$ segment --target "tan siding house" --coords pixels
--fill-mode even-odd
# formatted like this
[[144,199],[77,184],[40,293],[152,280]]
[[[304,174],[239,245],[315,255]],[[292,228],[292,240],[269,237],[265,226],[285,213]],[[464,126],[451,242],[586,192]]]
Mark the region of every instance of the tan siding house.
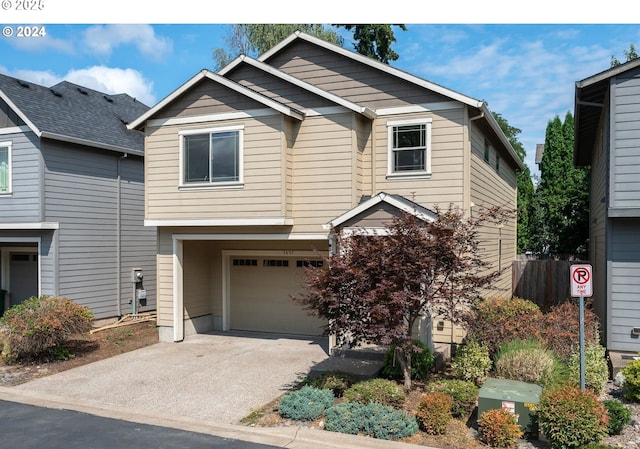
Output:
[[[304,265],[319,262],[332,250],[333,233],[347,231],[351,227],[380,228],[399,212],[418,212],[426,220],[436,219],[433,209],[457,205],[468,215],[487,206],[516,207],[515,173],[523,166],[487,108],[486,104],[302,33],[295,33],[258,59],[241,56],[219,72],[201,71],[129,126],[146,131],[146,224],[158,227],[158,320],[163,341],[180,341],[188,334],[210,330],[238,330],[310,335],[320,335],[326,322],[310,317],[289,299],[300,289]],[[487,255],[495,267],[508,265],[515,255],[515,220],[499,229],[487,229],[482,236]],[[416,335],[431,341],[451,342],[451,326],[435,317],[426,317]],[[510,276],[503,277],[491,294],[510,294]],[[493,160],[484,161],[484,141],[491,142]],[[458,341],[462,335],[457,329],[454,337]]]

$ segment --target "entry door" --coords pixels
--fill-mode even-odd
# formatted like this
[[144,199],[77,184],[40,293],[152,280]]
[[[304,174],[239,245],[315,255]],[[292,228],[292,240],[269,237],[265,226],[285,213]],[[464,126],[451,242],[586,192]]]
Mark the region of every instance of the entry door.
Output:
[[38,296],[38,257],[36,252],[15,251],[11,251],[9,255],[10,264],[9,269],[9,284],[10,306],[18,304],[32,296]]

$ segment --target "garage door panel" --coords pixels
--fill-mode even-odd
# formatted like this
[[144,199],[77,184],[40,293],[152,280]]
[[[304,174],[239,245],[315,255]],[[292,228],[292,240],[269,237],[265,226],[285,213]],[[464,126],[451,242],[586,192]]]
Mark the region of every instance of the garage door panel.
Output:
[[[255,265],[246,264],[241,266],[232,265],[231,274],[230,325],[231,329],[309,335],[320,335],[323,331],[324,321],[308,315],[302,307],[291,300],[292,296],[300,292],[303,278],[303,269],[296,266],[296,259],[268,259],[265,266],[264,258],[260,258]],[[288,266],[284,266],[285,260]]]

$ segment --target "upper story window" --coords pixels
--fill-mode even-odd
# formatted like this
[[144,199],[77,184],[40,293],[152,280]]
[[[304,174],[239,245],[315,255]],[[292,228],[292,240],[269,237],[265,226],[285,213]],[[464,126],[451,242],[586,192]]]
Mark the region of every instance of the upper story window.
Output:
[[203,185],[207,186],[216,185],[224,186],[229,185],[239,185],[242,181],[242,165],[243,151],[242,144],[243,126],[235,126],[212,129],[181,131],[181,185]]
[[388,177],[409,177],[430,175],[431,171],[431,118],[425,119],[394,121],[387,122],[388,136]]
[[11,194],[11,180],[12,176],[11,163],[11,142],[0,142],[0,194]]
[[488,140],[486,139],[484,139],[484,160],[487,162],[489,162],[490,158],[490,145]]

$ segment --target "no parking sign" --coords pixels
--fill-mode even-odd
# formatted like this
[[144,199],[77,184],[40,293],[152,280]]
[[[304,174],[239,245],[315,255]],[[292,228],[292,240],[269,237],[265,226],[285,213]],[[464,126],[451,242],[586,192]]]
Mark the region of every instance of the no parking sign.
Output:
[[571,287],[571,296],[576,297],[592,297],[592,266],[588,264],[580,264],[578,265],[571,265],[570,269]]

